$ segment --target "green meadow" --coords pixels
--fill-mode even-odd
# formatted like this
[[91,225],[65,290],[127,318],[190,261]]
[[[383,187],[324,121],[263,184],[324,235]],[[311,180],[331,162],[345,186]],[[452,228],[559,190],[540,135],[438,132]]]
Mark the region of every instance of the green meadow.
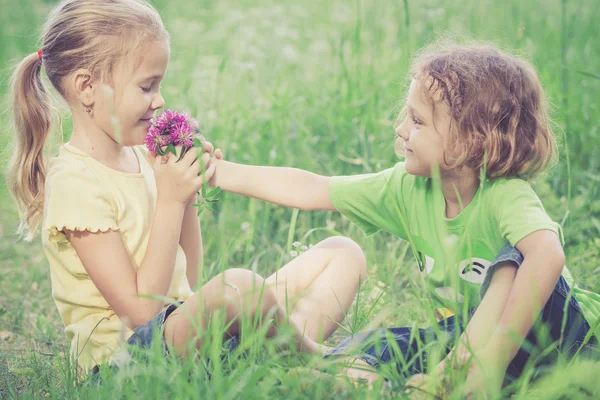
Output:
[[[171,62],[161,88],[168,108],[188,111],[200,121],[204,136],[224,151],[225,158],[235,162],[297,167],[328,175],[371,173],[393,166],[398,160],[394,153],[394,120],[407,89],[409,61],[418,49],[442,35],[491,41],[526,57],[537,67],[549,101],[560,152],[557,166],[534,185],[549,215],[563,226],[568,267],[581,287],[600,292],[600,44],[600,1],[506,1],[360,0],[344,1],[290,0],[154,0],[171,35]],[[264,331],[250,333],[239,351],[227,352],[217,334],[198,357],[182,363],[152,351],[147,363],[139,362],[119,372],[103,370],[101,383],[89,379],[76,386],[62,323],[51,296],[49,270],[38,235],[30,244],[15,237],[19,218],[5,185],[5,167],[12,152],[8,92],[8,81],[15,63],[38,49],[42,25],[55,0],[0,0],[0,228],[0,398],[191,398],[214,399],[293,398],[403,398],[402,378],[384,370],[391,383],[377,382],[373,388],[336,378],[333,361],[302,357],[295,353],[275,350],[280,343],[265,339]],[[296,211],[225,192],[213,211],[201,214],[205,253],[202,283],[227,268],[249,268],[266,277],[290,260],[293,252],[333,235],[346,235],[361,244],[367,256],[369,272],[356,301],[341,326],[326,343],[332,346],[357,331],[386,326],[426,326],[431,319],[430,305],[408,243],[383,232],[369,237],[337,213]],[[599,360],[579,358],[561,361],[541,373],[531,368],[519,380],[510,383],[495,396],[534,399],[600,399]],[[70,136],[70,121],[63,105],[63,131],[54,130],[47,146],[48,157]],[[316,378],[309,369],[322,370]]]

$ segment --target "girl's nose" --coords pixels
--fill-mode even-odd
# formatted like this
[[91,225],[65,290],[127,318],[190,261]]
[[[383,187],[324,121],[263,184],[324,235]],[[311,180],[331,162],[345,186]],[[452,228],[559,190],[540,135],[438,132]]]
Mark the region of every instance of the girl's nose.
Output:
[[408,131],[406,128],[406,119],[400,124],[399,124],[395,130],[395,134],[399,137],[405,140],[405,141],[408,140]]
[[162,93],[158,92],[157,97],[155,97],[151,105],[151,108],[154,109],[160,109],[164,107],[165,103],[164,99],[161,94]]

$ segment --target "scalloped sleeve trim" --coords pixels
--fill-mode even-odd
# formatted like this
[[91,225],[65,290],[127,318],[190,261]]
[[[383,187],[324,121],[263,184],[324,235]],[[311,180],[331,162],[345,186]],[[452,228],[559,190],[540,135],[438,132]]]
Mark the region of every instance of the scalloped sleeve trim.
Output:
[[67,244],[68,242],[67,238],[63,231],[66,229],[72,231],[78,231],[82,232],[87,231],[92,233],[112,231],[118,231],[119,227],[115,225],[111,225],[100,227],[82,226],[74,225],[63,224],[59,225],[51,225],[47,227],[49,241],[54,243],[61,244]]

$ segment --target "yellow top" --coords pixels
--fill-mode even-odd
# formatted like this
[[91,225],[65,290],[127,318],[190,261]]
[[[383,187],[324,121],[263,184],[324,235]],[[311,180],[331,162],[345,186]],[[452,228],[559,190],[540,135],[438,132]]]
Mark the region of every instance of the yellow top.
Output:
[[[63,229],[95,232],[112,230],[121,232],[124,243],[130,254],[130,260],[135,270],[139,268],[144,257],[152,225],[157,190],[153,173],[144,147],[133,147],[141,169],[139,174],[126,173],[111,169],[75,147],[66,144],[60,147],[58,156],[50,160],[45,186],[44,218],[42,228],[42,243],[50,265],[53,297],[65,327],[65,332],[71,344],[71,357],[84,372],[98,364],[109,362],[119,346],[134,332],[123,324],[91,280],[76,252],[64,235]],[[186,274],[186,257],[179,245],[172,280],[167,296],[179,300],[186,300],[192,293]]]

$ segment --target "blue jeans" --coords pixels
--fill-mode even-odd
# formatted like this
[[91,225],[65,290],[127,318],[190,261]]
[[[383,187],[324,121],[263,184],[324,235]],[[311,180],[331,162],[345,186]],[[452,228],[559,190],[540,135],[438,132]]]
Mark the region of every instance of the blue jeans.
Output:
[[[170,314],[183,304],[183,301],[177,301],[164,307],[159,313],[146,323],[135,328],[133,333],[127,340],[128,349],[130,354],[136,356],[138,355],[145,356],[145,351],[155,345],[160,346],[164,354],[168,356],[169,352],[164,335],[164,330],[166,321]],[[232,337],[227,340],[227,346],[231,352],[238,346],[238,341],[237,337]],[[92,368],[91,372],[93,376],[99,377],[100,367],[97,365]],[[110,365],[114,370],[119,369],[114,365]]]
[[[372,366],[378,367],[382,364],[393,365],[399,374],[406,377],[425,371],[428,355],[434,349],[446,354],[450,351],[466,327],[468,321],[476,310],[472,309],[466,319],[454,316],[440,321],[437,326],[426,328],[416,328],[402,327],[384,328],[361,332],[344,340],[326,355],[355,355]],[[535,324],[507,369],[507,376],[515,378],[519,376],[530,358],[535,357],[538,366],[550,364],[560,354],[568,356],[573,355],[581,346],[590,327],[584,318],[579,304],[573,296],[569,294],[570,289],[565,279],[561,276]],[[501,264],[505,262],[512,262],[519,267],[524,259],[519,251],[506,245],[500,252],[490,267],[490,273]],[[538,360],[536,358],[553,343],[558,343],[554,352]]]

